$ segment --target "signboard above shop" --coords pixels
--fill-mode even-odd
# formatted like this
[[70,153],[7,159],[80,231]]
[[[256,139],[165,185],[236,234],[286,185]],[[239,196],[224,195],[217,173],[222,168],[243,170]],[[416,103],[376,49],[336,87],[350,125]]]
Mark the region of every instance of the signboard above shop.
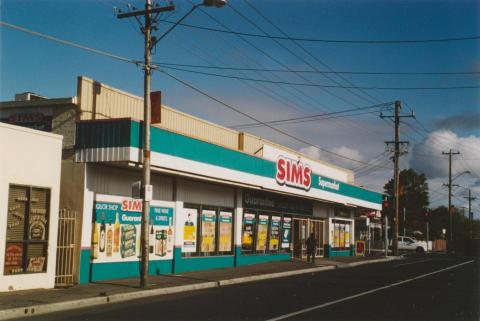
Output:
[[275,212],[308,215],[313,215],[313,201],[285,196],[265,192],[255,191],[250,191],[246,190],[243,194],[243,201],[244,207],[250,209],[274,211]]

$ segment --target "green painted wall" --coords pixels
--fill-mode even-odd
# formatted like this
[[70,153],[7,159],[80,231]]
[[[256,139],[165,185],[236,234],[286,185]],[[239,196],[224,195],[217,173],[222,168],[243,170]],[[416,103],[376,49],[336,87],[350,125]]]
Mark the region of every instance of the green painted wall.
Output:
[[81,249],[80,252],[80,257],[79,278],[79,283],[82,284],[86,284],[90,282],[90,261],[91,253],[90,249]]
[[[101,263],[97,263],[91,264],[91,282],[117,279],[126,278],[139,277],[140,265],[138,261],[133,262],[123,262]],[[159,260],[155,261],[149,261],[149,275],[170,274],[172,273],[172,260]]]
[[197,257],[186,258],[182,257],[181,248],[177,246],[174,250],[174,272],[175,274],[192,271],[207,270],[212,269],[225,268],[229,268],[234,267],[234,255],[226,256]]

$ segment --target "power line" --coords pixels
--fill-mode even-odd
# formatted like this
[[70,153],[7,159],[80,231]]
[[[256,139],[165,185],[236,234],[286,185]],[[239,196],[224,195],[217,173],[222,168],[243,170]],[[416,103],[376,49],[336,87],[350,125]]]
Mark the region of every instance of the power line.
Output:
[[[335,156],[341,158],[367,165],[372,165],[372,164],[355,159],[329,150],[307,141],[307,140],[297,137],[289,133],[279,129],[259,120],[252,116],[231,105],[226,103],[219,99],[209,94],[189,83],[171,74],[166,71],[161,69],[156,69],[171,78],[202,95],[238,113],[271,129],[296,141],[306,145],[311,146],[321,151],[326,152]],[[383,167],[388,169],[388,167]],[[374,166],[381,167],[376,165]]]
[[38,32],[25,28],[15,25],[2,21],[0,21],[0,25],[19,31],[46,39],[52,41],[65,45],[73,47],[104,56],[112,58],[117,60],[134,64],[138,66],[143,66],[143,62],[136,60],[126,58],[113,54],[100,50],[81,45],[76,43],[58,38]]
[[157,62],[157,64],[166,67],[170,66],[179,67],[211,69],[221,70],[244,71],[272,72],[285,73],[296,73],[319,74],[335,74],[368,75],[412,75],[416,76],[425,75],[444,75],[448,76],[453,75],[475,75],[480,74],[480,71],[459,71],[437,72],[409,72],[387,71],[383,72],[365,71],[358,71],[314,70],[301,69],[301,70],[292,69],[290,70],[282,69],[260,68],[251,68],[228,66],[213,66],[193,64],[186,64],[163,62]]
[[332,88],[351,89],[374,90],[446,90],[469,89],[476,89],[480,88],[480,86],[445,86],[433,87],[435,86],[427,87],[392,87],[370,86],[351,86],[335,85],[319,84],[311,82],[305,83],[283,81],[267,80],[255,78],[236,76],[226,75],[215,73],[205,72],[192,70],[181,68],[174,67],[162,66],[163,68],[175,70],[185,72],[223,78],[245,80],[250,81],[267,83],[288,85],[295,86],[315,87],[322,88]]
[[[281,40],[293,40],[303,42],[335,43],[352,44],[374,44],[378,45],[399,44],[410,44],[433,43],[453,42],[475,40],[480,39],[479,35],[471,36],[438,38],[426,39],[400,39],[396,40],[382,39],[359,40],[347,39],[333,39],[311,38],[292,37],[276,36],[260,34],[242,32],[230,30],[218,29],[209,27],[194,25],[186,23],[178,23],[179,26],[215,32],[231,34],[250,37],[263,38]],[[171,24],[175,24],[177,22],[161,19],[160,22]]]
[[[289,124],[292,123],[328,119],[330,118],[323,118],[323,117],[332,115],[341,114],[362,110],[366,110],[376,108],[384,108],[393,104],[393,102],[389,103],[374,105],[361,107],[348,109],[332,112],[305,116],[272,121],[266,121],[264,122],[271,125],[275,125],[287,123]],[[256,121],[256,123],[241,124],[232,126],[229,127],[233,128],[241,128],[255,126],[259,125]],[[378,112],[378,109],[373,112]],[[367,112],[372,113],[372,111]],[[350,116],[349,114],[345,116]],[[346,115],[341,115],[344,116]]]

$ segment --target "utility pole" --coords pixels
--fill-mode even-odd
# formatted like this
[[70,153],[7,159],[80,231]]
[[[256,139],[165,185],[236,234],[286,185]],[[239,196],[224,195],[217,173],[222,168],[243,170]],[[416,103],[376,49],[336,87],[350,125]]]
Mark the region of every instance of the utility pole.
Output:
[[468,199],[468,213],[470,229],[470,239],[474,238],[473,237],[473,213],[471,210],[471,201],[476,199],[476,197],[472,197],[471,194],[471,189],[469,189],[468,192],[468,197],[463,197],[466,199]]
[[452,149],[451,149],[447,152],[442,152],[442,155],[448,155],[449,157],[449,176],[448,183],[447,185],[449,190],[448,193],[448,201],[449,223],[449,240],[450,246],[452,246],[453,238],[453,227],[452,218],[453,214],[452,207],[451,199],[452,195],[452,155],[457,155],[461,153],[458,151],[452,151]]
[[[143,142],[143,156],[142,179],[142,187],[143,209],[141,224],[141,251],[140,285],[143,289],[148,287],[149,242],[148,237],[150,202],[152,198],[152,186],[150,182],[151,175],[150,142],[151,106],[150,94],[151,88],[151,73],[152,69],[151,60],[151,51],[155,40],[151,37],[152,25],[152,14],[159,14],[160,12],[171,11],[175,9],[173,5],[162,7],[152,7],[152,0],[145,0],[145,10],[134,11],[125,13],[121,13],[117,15],[118,19],[133,17],[140,23],[140,28],[144,36],[144,61],[143,65],[144,73],[144,105]],[[144,21],[143,26],[138,16],[144,16]]]
[[406,225],[405,227],[406,219],[406,209],[404,206],[403,211],[403,236],[406,236]]
[[400,119],[405,117],[409,117],[411,118],[415,117],[413,112],[409,115],[404,116],[400,115],[401,107],[401,101],[395,101],[395,112],[393,116],[386,116],[381,113],[380,116],[382,118],[394,118],[395,130],[395,140],[386,142],[387,145],[392,144],[394,145],[394,158],[393,156],[394,164],[394,206],[393,229],[393,243],[392,248],[394,256],[398,256],[398,237],[399,223],[398,225],[399,217],[399,162],[400,156],[405,152],[401,152],[400,146],[409,143],[408,141],[400,141]]

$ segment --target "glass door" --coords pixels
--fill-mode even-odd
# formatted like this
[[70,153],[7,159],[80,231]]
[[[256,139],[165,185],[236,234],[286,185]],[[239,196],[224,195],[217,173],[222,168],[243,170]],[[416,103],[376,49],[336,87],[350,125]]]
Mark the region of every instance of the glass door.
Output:
[[306,240],[308,236],[307,233],[307,219],[301,219],[293,218],[293,228],[292,232],[293,236],[293,253],[294,257],[302,259],[302,258],[306,257]]
[[314,233],[314,234],[316,241],[316,256],[322,256],[324,255],[324,251],[323,247],[324,243],[324,222],[320,220],[309,220],[309,233]]

